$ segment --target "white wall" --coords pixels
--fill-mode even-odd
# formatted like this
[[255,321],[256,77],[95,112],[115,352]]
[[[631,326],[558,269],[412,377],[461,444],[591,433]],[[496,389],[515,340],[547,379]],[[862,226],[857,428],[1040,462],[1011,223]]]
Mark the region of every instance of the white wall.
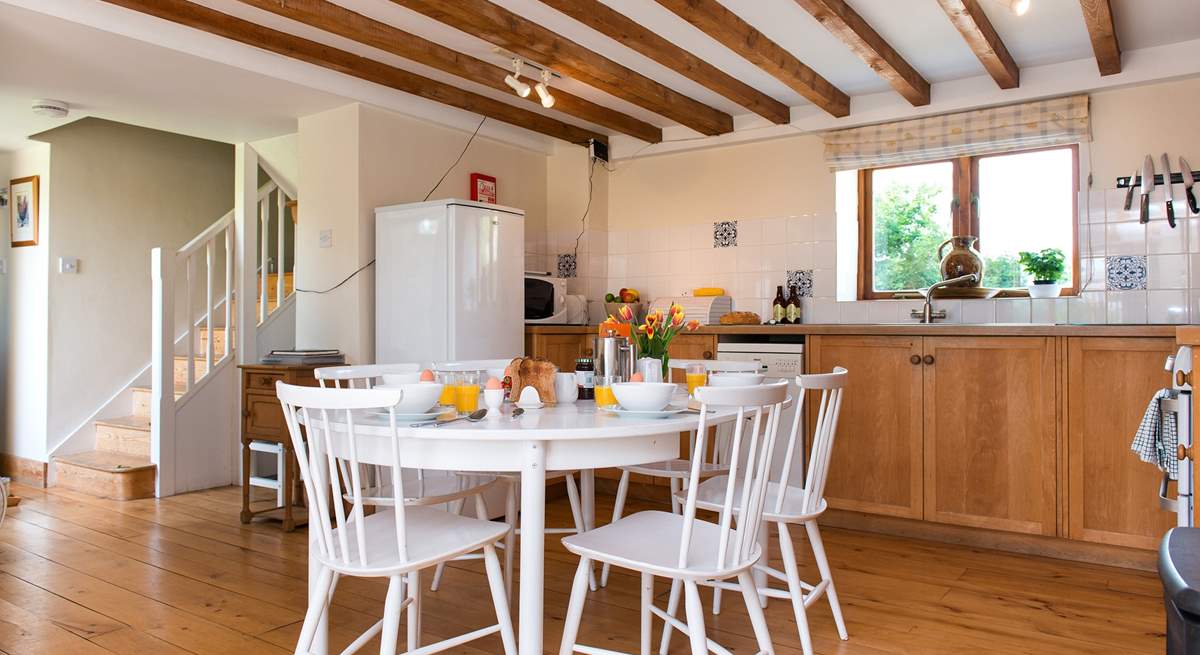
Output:
[[[25,458],[44,461],[47,435],[48,288],[51,213],[50,145],[37,143],[11,154],[7,179],[36,175],[40,177],[39,228],[39,245],[11,249],[8,258],[9,273],[6,278],[8,307],[7,353],[9,358],[4,369],[5,395],[7,410],[4,441],[0,448],[3,452]],[[10,237],[7,227],[4,238],[7,244]],[[4,221],[9,221],[6,211]]]
[[[6,237],[0,237],[0,274],[0,452],[7,452],[6,446],[9,440],[7,400],[7,391],[9,382],[6,378],[9,367],[9,327],[11,314],[9,298],[8,281],[12,272],[7,268],[11,265],[10,240]],[[10,174],[12,165],[12,152],[0,152],[0,184],[4,189],[7,196],[8,182],[13,176]],[[6,224],[9,220],[9,207],[0,208],[0,212]],[[10,228],[4,228],[0,233],[7,235]]]
[[[585,295],[591,300],[600,300],[606,292],[607,272],[609,197],[609,173],[605,162],[597,161],[593,164],[587,148],[559,141],[554,151],[547,159],[547,175],[546,186],[548,221],[545,233],[527,237],[527,269],[558,273],[558,260],[563,255],[576,254],[576,275],[568,279],[568,293]],[[589,206],[589,174],[591,178],[590,201]]]
[[[374,209],[379,206],[421,201],[461,152],[470,134],[366,105],[353,104],[299,120],[299,182],[303,197],[297,234],[297,288],[322,291],[338,283],[374,258]],[[542,153],[477,137],[460,161],[429,198],[469,198],[469,174],[478,171],[498,178],[498,203],[526,210],[526,235],[546,232],[546,156]],[[374,361],[374,269],[368,268],[334,292],[326,294],[299,293],[297,300],[297,348],[329,347],[342,349],[350,362],[361,363]],[[319,233],[332,229],[332,248],[318,248]],[[419,309],[414,308],[414,320],[420,320]]]
[[[805,302],[805,322],[891,322],[907,320],[912,301],[837,302],[839,270],[836,252],[855,236],[854,216],[838,225],[835,197],[835,176],[824,166],[822,141],[818,135],[803,135],[758,142],[618,161],[609,181],[607,287],[632,286],[653,297],[703,285],[724,286],[733,294],[736,307],[765,314],[777,285],[784,283],[787,270],[812,270],[815,296]],[[1116,176],[1129,174],[1146,154],[1170,153],[1175,167],[1181,153],[1200,166],[1200,132],[1186,122],[1200,99],[1200,77],[1094,93],[1091,104],[1093,141],[1081,148],[1081,181],[1094,170],[1094,191],[1080,194],[1080,242],[1085,278],[1090,267],[1092,283],[1078,298],[1050,300],[940,301],[954,322],[999,322],[1174,323],[1200,320],[1200,218],[1182,218],[1179,229],[1170,230],[1162,218],[1161,195],[1153,202],[1150,226],[1137,225],[1134,214],[1120,211],[1121,195],[1114,190]],[[1104,284],[1104,257],[1119,255],[1146,256],[1149,273],[1148,291],[1107,291]],[[712,223],[738,219],[740,227],[737,248],[713,248]]]

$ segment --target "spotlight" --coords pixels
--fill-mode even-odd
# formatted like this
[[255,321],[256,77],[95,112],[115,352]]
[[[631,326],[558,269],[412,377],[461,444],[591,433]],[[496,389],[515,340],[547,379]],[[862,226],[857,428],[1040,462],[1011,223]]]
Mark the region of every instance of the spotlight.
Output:
[[546,108],[550,108],[554,106],[555,102],[555,98],[549,91],[548,85],[551,77],[549,70],[543,69],[541,73],[541,81],[534,87],[541,101],[542,106]]
[[517,93],[520,97],[524,98],[529,96],[532,88],[526,83],[519,80],[523,64],[521,59],[517,58],[512,60],[513,69],[514,73],[507,75],[504,79],[505,83]]
[[1010,4],[1010,8],[1013,13],[1018,16],[1022,16],[1027,13],[1031,4],[1031,0],[1013,0]]

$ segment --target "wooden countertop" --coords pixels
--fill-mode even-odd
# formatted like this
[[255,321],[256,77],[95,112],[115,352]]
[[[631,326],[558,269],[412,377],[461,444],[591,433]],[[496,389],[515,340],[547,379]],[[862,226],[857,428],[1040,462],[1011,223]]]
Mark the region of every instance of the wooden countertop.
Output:
[[[734,335],[861,335],[950,336],[1081,336],[1104,337],[1175,337],[1177,328],[1196,331],[1200,337],[1200,327],[1137,324],[1121,325],[1110,325],[1003,323],[972,324],[940,323],[929,325],[913,324],[823,324],[736,326],[709,325],[701,327],[697,334]],[[526,334],[596,334],[599,326],[559,325],[526,325]]]

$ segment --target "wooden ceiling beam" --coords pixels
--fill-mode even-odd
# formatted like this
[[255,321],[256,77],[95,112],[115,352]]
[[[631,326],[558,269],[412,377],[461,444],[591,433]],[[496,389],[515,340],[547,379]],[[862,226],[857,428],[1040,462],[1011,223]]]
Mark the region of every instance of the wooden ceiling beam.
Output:
[[834,86],[783,48],[769,39],[716,0],[657,0],[659,4],[693,25],[715,40],[770,74],[825,111],[837,118],[849,115],[849,96]]
[[586,129],[567,124],[551,117],[517,107],[348,52],[266,27],[183,0],[103,0],[109,3],[196,29],[414,95],[459,108],[573,143],[584,143],[590,139],[605,140],[605,136]]
[[392,0],[397,4],[510,51],[518,56],[537,63],[707,135],[727,133],[733,130],[732,116],[681,94],[518,15],[486,0]]
[[1002,89],[1015,88],[1019,86],[1019,70],[1004,44],[987,17],[979,0],[938,0],[944,11],[988,72]]
[[881,77],[914,106],[924,106],[930,104],[930,84],[910,65],[856,12],[843,0],[795,0],[800,5],[830,32],[844,43]]
[[[355,41],[492,88],[509,93],[513,92],[502,80],[512,69],[502,68],[360,14],[326,0],[241,0],[243,3]],[[662,141],[662,132],[660,128],[625,114],[589,101],[554,87],[554,109],[575,117],[651,143]],[[525,99],[540,105],[540,99],[533,93]]]
[[1101,77],[1121,73],[1121,53],[1111,6],[1110,0],[1080,0],[1081,8],[1091,41]]
[[777,124],[787,124],[791,120],[789,107],[672,43],[655,32],[646,28],[598,0],[540,0],[545,4],[633,50],[692,80],[751,111]]

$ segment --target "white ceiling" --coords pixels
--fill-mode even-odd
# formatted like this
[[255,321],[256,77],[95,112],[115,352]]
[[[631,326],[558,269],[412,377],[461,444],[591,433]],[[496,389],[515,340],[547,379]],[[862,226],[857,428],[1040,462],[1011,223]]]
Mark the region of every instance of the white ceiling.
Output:
[[[228,141],[247,140],[295,130],[295,118],[352,100],[396,105],[398,95],[424,117],[459,125],[466,114],[377,86],[272,55],[129,12],[96,0],[0,0],[0,23],[7,37],[0,40],[0,58],[31,63],[8,67],[0,82],[0,149],[11,148],[22,136],[47,127],[27,113],[33,97],[56,97],[78,104],[85,113]],[[1008,9],[1008,0],[983,0],[985,9],[1018,65],[1031,71],[1020,92],[1000,92],[934,0],[847,0],[912,66],[934,85],[934,103],[920,112],[948,111],[964,104],[985,104],[1115,84],[1142,83],[1154,77],[1150,72],[1099,79],[1078,0],[1033,0],[1029,14],[1017,18]],[[718,0],[854,98],[851,118],[833,121],[784,85],[651,0],[601,0],[664,37],[793,108],[794,127],[808,129],[884,119],[913,110],[881,79],[792,0]],[[534,0],[492,0],[502,6],[673,89],[734,116],[739,132],[772,127],[736,104]],[[1200,0],[1112,0],[1121,43],[1125,52],[1182,43],[1200,45]],[[398,66],[576,124],[599,128],[497,91],[284,19],[233,0],[193,0],[209,7]],[[338,4],[473,56],[506,66],[507,58],[481,40],[410,11],[389,0],[334,0]],[[578,95],[668,129],[668,140],[695,136],[672,121],[568,78],[556,84]],[[1160,76],[1200,73],[1198,65],[1175,61]],[[16,4],[60,16],[55,18],[1,4]],[[104,27],[105,31],[67,22],[62,17]],[[1077,81],[1073,88],[1061,88],[1066,77]]]

